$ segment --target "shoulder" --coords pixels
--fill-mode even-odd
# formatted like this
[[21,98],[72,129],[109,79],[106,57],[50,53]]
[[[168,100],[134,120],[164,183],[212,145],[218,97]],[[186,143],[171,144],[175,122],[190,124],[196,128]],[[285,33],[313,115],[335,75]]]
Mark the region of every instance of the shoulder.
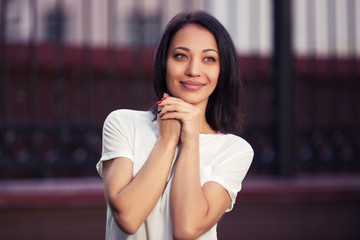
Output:
[[144,120],[151,119],[151,112],[147,111],[141,111],[125,109],[117,109],[119,110],[112,111],[107,117],[105,121],[105,123],[110,122],[117,122],[132,123],[136,120]]
[[119,109],[111,112],[107,117],[107,119],[123,119],[121,118],[130,119],[135,119],[144,117],[148,117],[150,113],[149,111],[142,111],[126,109]]
[[212,163],[215,158],[212,156],[219,156],[218,160],[220,160],[219,164],[220,163],[233,162],[233,161],[237,162],[240,158],[246,162],[251,162],[254,154],[253,149],[249,143],[246,140],[239,136],[231,134],[223,134],[219,134],[209,135],[201,135],[201,143],[202,155],[213,159]]
[[120,109],[112,112],[108,115],[104,122],[103,126],[104,130],[115,131],[119,130],[128,132],[129,131],[146,126],[151,125],[152,121],[152,113],[149,111],[141,111],[124,109]]
[[222,143],[221,141],[223,151],[225,151],[227,156],[232,156],[228,159],[232,159],[237,161],[240,160],[239,164],[249,163],[250,164],[251,163],[254,156],[254,152],[252,147],[251,146],[246,140],[239,136],[231,134],[226,134],[222,136]]
[[235,150],[238,152],[253,152],[253,150],[251,146],[246,140],[239,136],[232,134],[223,134],[221,138],[224,145],[231,149]]

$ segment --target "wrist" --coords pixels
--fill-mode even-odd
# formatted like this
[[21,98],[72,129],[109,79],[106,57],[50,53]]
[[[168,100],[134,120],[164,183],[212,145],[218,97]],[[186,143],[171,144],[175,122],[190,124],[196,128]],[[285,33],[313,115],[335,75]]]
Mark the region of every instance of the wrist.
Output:
[[171,148],[175,149],[178,144],[179,140],[180,139],[170,138],[165,138],[160,136],[157,141],[157,144],[166,148],[173,149]]
[[198,148],[199,146],[199,135],[195,136],[194,136],[190,138],[186,138],[182,139],[181,143],[182,147],[193,147]]

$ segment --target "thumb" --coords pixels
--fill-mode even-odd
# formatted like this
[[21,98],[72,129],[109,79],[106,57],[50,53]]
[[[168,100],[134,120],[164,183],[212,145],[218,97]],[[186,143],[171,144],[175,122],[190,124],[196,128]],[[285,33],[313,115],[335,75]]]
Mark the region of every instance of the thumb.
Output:
[[166,98],[170,96],[169,94],[165,92],[163,95],[164,98]]

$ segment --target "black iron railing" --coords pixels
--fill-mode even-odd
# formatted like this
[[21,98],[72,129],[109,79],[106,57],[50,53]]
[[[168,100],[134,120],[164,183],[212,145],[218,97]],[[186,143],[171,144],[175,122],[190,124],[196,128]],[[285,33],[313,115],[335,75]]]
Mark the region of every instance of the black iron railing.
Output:
[[[133,45],[122,47],[117,46],[118,13],[114,10],[119,1],[107,0],[106,17],[106,46],[93,46],[89,39],[92,33],[90,1],[82,1],[80,11],[82,18],[82,34],[85,40],[79,46],[68,45],[65,28],[69,22],[64,11],[64,1],[55,1],[54,11],[46,18],[49,24],[40,24],[40,1],[28,0],[33,32],[25,42],[8,40],[8,8],[11,1],[0,1],[0,178],[42,178],[88,176],[96,175],[95,165],[100,156],[102,123],[110,111],[120,108],[148,109],[154,101],[151,88],[151,71],[154,40],[143,41],[148,29],[141,14],[141,1],[130,11],[137,11],[138,20],[132,22]],[[350,54],[338,56],[336,52],[338,30],[333,23],[337,18],[333,0],[327,0],[328,23],[326,40],[330,50],[324,57],[311,52],[305,56],[297,56],[292,45],[274,45],[274,54],[266,56],[253,52],[247,55],[240,55],[240,66],[246,90],[245,104],[247,116],[246,130],[243,135],[251,144],[256,152],[250,172],[254,174],[276,174],[282,176],[293,176],[298,173],[360,173],[360,76],[359,45],[356,41],[356,9],[354,0],[344,1],[347,11],[347,45]],[[291,44],[291,29],[284,31],[283,27],[291,23],[290,5],[284,6],[287,1],[274,1],[272,12],[280,14],[273,34],[275,41],[285,38],[285,44]],[[314,49],[317,38],[315,26],[316,17],[315,4],[310,0],[305,2],[307,11],[306,40],[308,49]],[[243,35],[257,43],[260,29],[255,1],[251,1],[250,8],[251,32]],[[40,26],[47,26],[49,37],[40,41],[35,33]],[[160,32],[161,17],[155,15],[150,30]],[[192,2],[184,0],[184,9],[191,8]],[[210,1],[205,1],[204,8],[210,8]],[[230,19],[235,10],[228,9]],[[229,28],[236,29],[236,21]]]

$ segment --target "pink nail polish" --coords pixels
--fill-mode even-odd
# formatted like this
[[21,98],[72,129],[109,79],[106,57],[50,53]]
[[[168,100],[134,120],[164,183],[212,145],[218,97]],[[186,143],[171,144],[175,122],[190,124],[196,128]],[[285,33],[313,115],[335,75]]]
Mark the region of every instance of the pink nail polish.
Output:
[[158,105],[162,103],[162,99],[160,102],[159,100],[156,104]]

